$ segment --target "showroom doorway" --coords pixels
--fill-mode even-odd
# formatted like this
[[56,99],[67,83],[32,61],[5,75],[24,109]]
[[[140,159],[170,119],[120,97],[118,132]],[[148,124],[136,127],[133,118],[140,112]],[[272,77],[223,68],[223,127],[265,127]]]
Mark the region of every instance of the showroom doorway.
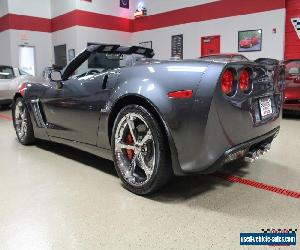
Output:
[[23,46],[19,46],[19,68],[29,74],[35,76],[36,72],[36,69],[35,64],[36,66],[35,59],[35,47],[31,46],[27,46],[21,45]]
[[220,52],[220,35],[215,35],[217,36],[210,36],[202,37],[201,40],[201,56],[204,56],[212,54],[219,54]]
[[67,65],[67,59],[66,44],[62,44],[64,45],[60,45],[54,46],[54,52],[55,62],[55,66],[62,69]]

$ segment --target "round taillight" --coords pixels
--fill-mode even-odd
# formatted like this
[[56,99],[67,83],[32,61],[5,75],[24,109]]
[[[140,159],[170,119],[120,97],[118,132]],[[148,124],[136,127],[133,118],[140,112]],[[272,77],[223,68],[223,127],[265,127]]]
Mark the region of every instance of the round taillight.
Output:
[[249,91],[251,86],[249,85],[251,85],[250,80],[250,74],[249,70],[245,69],[240,73],[239,84],[239,86],[241,91],[245,92]]
[[222,90],[224,94],[229,95],[233,92],[234,88],[234,76],[232,71],[230,70],[226,70],[223,74],[222,78],[222,82],[221,84]]

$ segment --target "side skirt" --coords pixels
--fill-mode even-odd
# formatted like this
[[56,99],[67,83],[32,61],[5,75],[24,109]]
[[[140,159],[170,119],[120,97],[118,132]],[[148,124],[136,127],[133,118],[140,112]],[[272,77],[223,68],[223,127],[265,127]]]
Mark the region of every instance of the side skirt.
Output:
[[106,149],[97,147],[97,146],[86,144],[78,142],[60,138],[51,136],[50,139],[52,141],[57,143],[64,144],[77,149],[90,153],[105,159],[110,160],[112,161],[113,159],[111,150]]

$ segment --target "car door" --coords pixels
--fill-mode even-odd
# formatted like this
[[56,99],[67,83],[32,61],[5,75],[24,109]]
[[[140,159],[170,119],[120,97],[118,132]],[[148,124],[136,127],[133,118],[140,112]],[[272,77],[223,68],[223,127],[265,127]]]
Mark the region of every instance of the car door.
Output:
[[98,127],[100,116],[100,111],[105,105],[108,99],[110,90],[102,88],[105,77],[106,74],[98,74],[100,75],[83,77],[78,79],[69,79],[63,82],[63,87],[60,89],[57,88],[55,83],[51,83],[52,87],[45,92],[42,102],[43,108],[48,126],[47,131],[50,136],[71,140],[93,145],[96,145],[97,139]]

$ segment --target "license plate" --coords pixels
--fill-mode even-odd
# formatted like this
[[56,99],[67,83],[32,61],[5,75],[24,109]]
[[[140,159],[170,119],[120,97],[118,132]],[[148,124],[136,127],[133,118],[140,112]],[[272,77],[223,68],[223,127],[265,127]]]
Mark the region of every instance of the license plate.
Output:
[[263,98],[259,99],[259,100],[261,115],[263,117],[267,116],[271,114],[272,114],[272,105],[271,98]]

